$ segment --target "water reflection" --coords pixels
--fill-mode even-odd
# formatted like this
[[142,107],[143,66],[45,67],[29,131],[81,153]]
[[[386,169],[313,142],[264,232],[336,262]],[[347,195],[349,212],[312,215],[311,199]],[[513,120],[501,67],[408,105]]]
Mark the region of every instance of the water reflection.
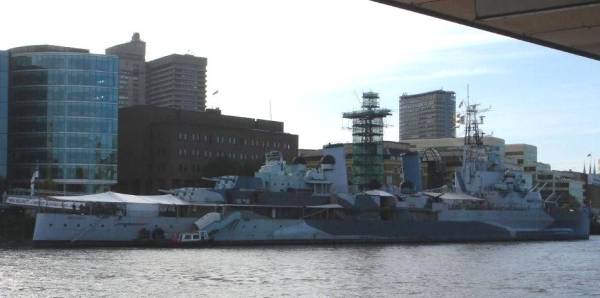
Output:
[[0,296],[90,296],[169,296],[174,297],[205,296],[242,296],[246,297],[283,296],[324,296],[347,297],[382,296],[476,296],[494,297],[537,296],[552,297],[600,295],[600,236],[588,241],[475,244],[420,245],[318,246],[303,247],[299,246],[196,249],[93,249],[71,250],[0,250]]

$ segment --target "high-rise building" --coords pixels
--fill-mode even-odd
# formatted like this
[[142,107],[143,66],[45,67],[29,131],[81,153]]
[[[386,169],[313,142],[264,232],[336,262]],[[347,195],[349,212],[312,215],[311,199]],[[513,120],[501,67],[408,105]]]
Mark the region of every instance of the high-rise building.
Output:
[[399,122],[400,132],[400,140],[425,139],[452,138],[456,137],[455,126],[455,114],[456,110],[455,99],[455,93],[450,91],[437,90],[424,93],[411,95],[402,95],[399,100],[400,112]]
[[202,57],[198,57],[191,55],[186,55],[173,54],[146,63],[147,69],[147,85],[146,92],[148,104],[164,107],[194,111],[204,111],[206,106],[206,73],[207,59]]
[[119,57],[119,107],[123,107],[146,104],[146,69],[145,54],[146,46],[145,42],[140,39],[139,33],[134,33],[130,42],[116,45],[106,49],[105,53],[109,55],[115,55]]
[[8,77],[9,65],[8,52],[4,51],[0,51],[0,177],[5,179],[7,174],[7,170],[8,130],[8,84],[9,82]]
[[207,59],[203,57],[198,57],[188,54],[184,55],[174,54],[159,58],[145,63],[146,43],[140,39],[139,33],[134,33],[130,42],[116,45],[106,49],[106,54],[117,55],[120,59],[119,106],[124,107],[147,104],[183,110],[204,111],[206,106],[206,73]]
[[9,51],[9,72],[11,79],[9,86],[9,122],[8,177],[12,188],[29,188],[30,180],[34,171],[39,170],[38,188],[56,192],[69,193],[92,193],[106,191],[117,182],[118,57],[113,56],[90,54],[88,50],[46,45],[14,48]]

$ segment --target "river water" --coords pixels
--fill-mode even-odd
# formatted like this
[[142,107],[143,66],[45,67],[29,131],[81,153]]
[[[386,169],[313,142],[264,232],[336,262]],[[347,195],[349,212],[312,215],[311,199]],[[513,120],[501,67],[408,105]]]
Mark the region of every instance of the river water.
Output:
[[414,245],[314,246],[289,246],[180,249],[0,249],[0,296],[53,297],[91,296],[114,297],[279,297],[284,296],[371,297],[432,296],[455,297],[581,297],[600,296],[600,236],[594,236],[588,241],[508,243]]

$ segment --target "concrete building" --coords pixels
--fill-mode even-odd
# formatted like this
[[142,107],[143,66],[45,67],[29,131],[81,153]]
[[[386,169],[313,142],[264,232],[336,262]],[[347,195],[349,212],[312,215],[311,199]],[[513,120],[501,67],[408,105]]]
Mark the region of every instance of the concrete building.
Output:
[[119,68],[119,107],[125,107],[146,104],[146,64],[145,59],[146,43],[140,39],[139,33],[134,33],[130,42],[125,43],[113,46],[105,50],[106,55],[114,55],[118,56],[120,61]]
[[507,163],[515,164],[519,167],[525,172],[535,172],[537,169],[537,147],[533,145],[525,144],[505,144],[505,154],[504,158]]
[[204,111],[206,107],[206,72],[207,60],[206,58],[189,55],[172,54],[146,63],[147,75],[147,84],[146,88],[147,102],[149,104],[158,106],[191,111]]
[[118,56],[90,54],[88,50],[48,45],[17,47],[9,50],[9,60],[11,81],[9,85],[9,121],[8,176],[11,187],[29,189],[30,180],[34,171],[39,170],[38,188],[60,193],[95,193],[109,190],[117,181],[117,130],[118,98]]
[[532,186],[538,184],[537,178],[538,174],[546,174],[551,172],[551,166],[548,164],[539,162],[537,159],[537,146],[526,144],[506,144],[505,147],[504,163],[507,169],[515,171],[520,171],[524,173],[524,178],[530,182]]
[[450,91],[438,90],[419,94],[409,95],[401,95],[399,103],[399,112],[400,141],[419,139],[429,139],[452,138],[456,137],[455,128],[455,114],[456,110],[455,97],[455,93]]
[[[281,151],[286,159],[291,160],[298,154],[298,136],[284,132],[284,123],[280,122],[222,115],[219,110],[207,110],[203,112],[186,111],[152,106],[136,106],[121,109],[119,115],[119,191],[133,194],[150,194],[157,193],[158,189],[165,189],[188,186],[205,186],[207,182],[201,178],[211,175],[205,167],[216,161],[229,161],[253,167],[255,171],[264,161],[265,153],[274,150]],[[222,173],[223,175],[236,173]]]

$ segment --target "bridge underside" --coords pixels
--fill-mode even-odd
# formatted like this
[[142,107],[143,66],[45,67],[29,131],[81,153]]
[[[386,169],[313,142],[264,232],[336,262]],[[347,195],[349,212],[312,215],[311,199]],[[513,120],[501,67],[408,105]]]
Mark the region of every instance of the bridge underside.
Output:
[[485,30],[518,39],[594,59],[600,60],[600,0],[453,0],[371,0],[381,3],[469,26]]

